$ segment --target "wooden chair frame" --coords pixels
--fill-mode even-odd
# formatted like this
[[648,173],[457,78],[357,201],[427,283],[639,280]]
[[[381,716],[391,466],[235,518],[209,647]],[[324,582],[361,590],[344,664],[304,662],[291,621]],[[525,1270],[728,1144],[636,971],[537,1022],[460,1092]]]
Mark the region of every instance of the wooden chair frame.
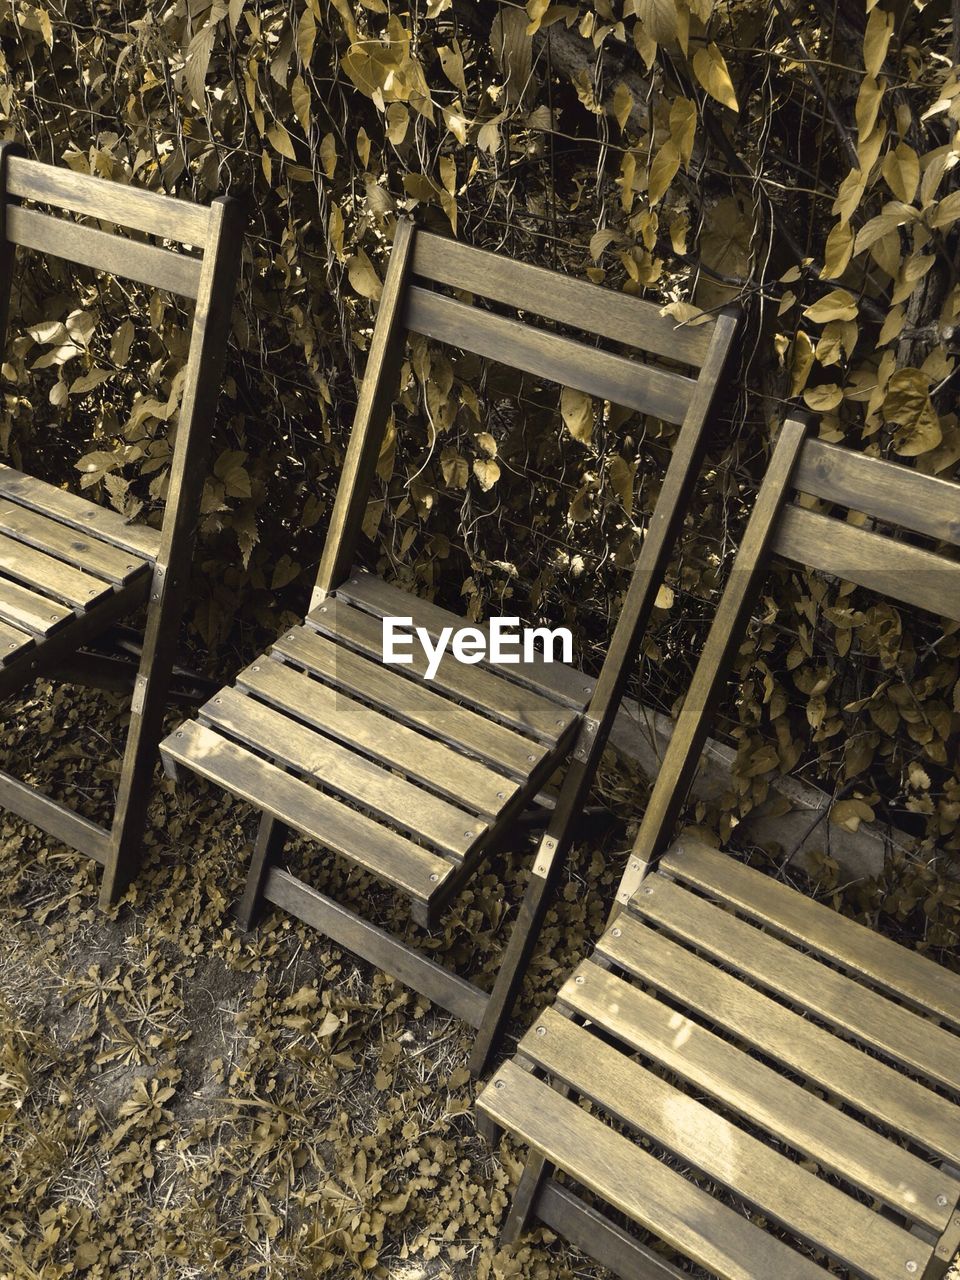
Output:
[[[7,467],[0,469],[0,495],[69,530],[93,532],[110,546],[142,558],[142,571],[115,588],[107,600],[78,617],[64,617],[64,626],[48,635],[35,633],[25,647],[0,666],[0,695],[11,696],[42,674],[115,688],[119,677],[107,661],[84,652],[83,647],[147,600],[146,630],[132,691],[131,713],[112,825],[104,828],[6,773],[0,773],[0,805],[103,865],[101,904],[111,905],[132,881],[141,860],[142,835],[190,568],[210,431],[217,405],[239,263],[243,221],[239,201],[219,197],[207,208],[27,159],[18,144],[7,142],[0,145],[0,340],[5,340],[17,248],[31,250],[174,293],[196,304],[162,529],[127,524],[119,515]],[[115,234],[58,214],[77,214],[152,237],[162,243]],[[175,252],[162,244],[169,241],[201,251],[199,256]]]
[[[545,1012],[523,1040],[517,1060],[502,1067],[478,1100],[480,1123],[492,1143],[503,1126],[531,1148],[502,1238],[513,1242],[538,1218],[623,1278],[679,1278],[683,1273],[553,1175],[557,1165],[598,1192],[588,1179],[608,1180],[601,1198],[671,1242],[678,1251],[723,1276],[743,1275],[724,1250],[754,1233],[746,1248],[770,1249],[750,1273],[813,1277],[827,1274],[697,1191],[683,1204],[684,1182],[655,1162],[648,1172],[669,1182],[661,1206],[650,1207],[650,1183],[613,1190],[614,1151],[573,1158],[555,1138],[563,1122],[554,1114],[539,1123],[531,1087],[540,1078],[553,1079],[547,1098],[568,1098],[571,1070],[544,1065],[587,1050],[571,1047],[575,1027],[610,1061],[591,1060],[593,1073],[617,1070],[622,1039],[774,1134],[787,1090],[806,1121],[788,1143],[891,1206],[871,1231],[868,1212],[855,1209],[859,1247],[873,1256],[869,1275],[917,1275],[918,1280],[941,1280],[960,1246],[960,979],[902,947],[705,847],[683,838],[671,844],[720,697],[773,555],[862,586],[937,615],[960,621],[960,562],[790,500],[793,492],[840,506],[933,540],[960,547],[960,486],[809,437],[809,422],[794,418],[784,424],[619,886],[615,911],[595,954],[560,991],[558,1007]],[[897,1133],[928,1152],[940,1153],[942,1165],[904,1155],[912,1184],[890,1157],[889,1145],[872,1131],[744,1055],[681,1013],[693,1007],[724,1028],[739,997],[736,978],[723,973],[710,994],[709,975],[716,972],[693,954],[656,941],[664,935],[638,926],[666,923],[667,937],[681,939],[904,1064],[935,1086],[929,1092],[904,1081],[901,1092],[895,1093],[882,1120]],[[810,1044],[789,1059],[791,1035],[810,1024],[789,1014],[779,1030],[764,1023],[763,1000],[748,987],[735,1035],[803,1075],[800,1062],[826,1056],[830,1036],[816,1028]],[[862,1079],[850,1068],[850,1081],[821,1077],[815,1083],[865,1111],[884,1086],[901,1091],[901,1076],[867,1057]],[[767,925],[828,964],[814,965],[803,954],[791,978],[763,981],[761,957],[779,945],[765,942]],[[851,1276],[867,1273],[849,1261],[825,1191],[819,1219],[811,1204],[805,1227],[792,1230],[851,1265]],[[715,1117],[723,1148],[717,1167],[754,1167],[764,1149],[746,1134],[741,1152]],[[818,988],[844,982],[830,964],[865,977],[829,1010]],[[623,994],[635,990],[609,972],[623,970],[679,1002]],[[783,1160],[752,1180],[760,1195],[771,1196],[774,1181],[795,1176]],[[663,1088],[658,1116],[679,1116],[687,1099],[653,1080],[652,1094]],[[929,1026],[935,1054],[926,1062],[917,1034]],[[661,951],[676,979],[654,977]],[[627,953],[639,945],[645,955],[639,966]],[[899,1205],[904,1227],[888,1229]],[[952,1103],[935,1091],[939,1083],[951,1089]],[[738,917],[716,911],[717,906],[738,909]],[[761,1209],[776,1219],[774,1202]]]
[[[400,370],[408,330],[678,424],[682,427],[603,668],[570,745],[570,762],[559,799],[534,858],[531,878],[491,994],[462,979],[276,866],[290,827],[265,809],[238,918],[249,928],[263,900],[284,908],[445,1007],[478,1030],[471,1065],[479,1072],[501,1034],[570,845],[572,822],[585,801],[694,485],[711,409],[738,324],[736,313],[728,310],[702,328],[680,327],[648,303],[418,230],[405,218],[398,224],[334,509],[311,601],[311,618],[317,618],[338,595],[349,601],[362,585],[354,570],[363,519]],[[572,325],[593,335],[644,350],[651,356],[700,367],[698,378],[635,361],[472,305],[439,291],[437,287],[466,291],[497,304]],[[163,745],[165,760],[203,771],[204,744],[191,754],[172,735]],[[469,866],[415,918],[428,925],[475,867]],[[256,800],[238,784],[233,792]],[[209,769],[204,775],[228,785]]]

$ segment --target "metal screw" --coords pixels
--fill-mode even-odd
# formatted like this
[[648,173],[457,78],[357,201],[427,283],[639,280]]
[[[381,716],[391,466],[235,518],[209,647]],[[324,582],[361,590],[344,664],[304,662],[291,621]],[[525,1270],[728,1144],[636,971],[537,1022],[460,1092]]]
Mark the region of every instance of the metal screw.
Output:
[[940,1207],[946,1207],[948,1203],[948,1199],[946,1195],[941,1194],[937,1196],[937,1205]]
[[621,936],[621,930],[618,926],[611,931],[613,937],[618,938]]
[[433,882],[437,882],[440,876],[436,873],[432,873],[429,878]]
[[505,792],[500,791],[496,793],[498,799],[504,799],[506,794]]
[[467,838],[473,837],[474,833],[472,830],[467,830],[462,834]]
[[51,613],[48,617],[52,620],[56,620],[58,616],[56,613]]
[[590,692],[590,686],[584,685],[582,687],[581,685],[581,690],[586,693]]
[[646,886],[641,890],[646,896],[652,894],[653,890],[651,886]]
[[184,736],[182,731],[177,731],[176,736],[177,738],[181,738]]
[[257,672],[261,671],[259,665],[256,665],[252,667],[252,671]]
[[529,762],[533,762],[535,760],[535,756],[531,754],[532,755],[528,755],[527,759]]
[[541,1025],[536,1027],[536,1033],[538,1036],[542,1036],[546,1034],[546,1030],[545,1026]]
[[584,977],[582,975],[578,975],[575,979],[575,983],[578,985],[583,985],[584,981]]
[[504,1082],[501,1080],[497,1080],[493,1082],[496,1089],[502,1089],[504,1086]]
[[564,722],[563,721],[563,720],[558,718],[554,723],[558,726],[562,726]]
[[326,612],[328,607],[324,605],[320,607],[320,612]]
[[909,1260],[906,1264],[906,1270],[911,1274],[916,1272],[918,1268],[918,1264],[914,1260]]

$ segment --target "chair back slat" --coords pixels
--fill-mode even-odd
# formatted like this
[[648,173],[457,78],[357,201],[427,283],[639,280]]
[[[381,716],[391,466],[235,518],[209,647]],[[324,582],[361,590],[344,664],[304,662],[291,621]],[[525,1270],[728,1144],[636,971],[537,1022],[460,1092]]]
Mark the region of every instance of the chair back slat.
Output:
[[402,321],[408,329],[510,366],[676,424],[684,421],[697,380],[592,348],[581,342],[473,307],[427,289],[411,286],[408,290]]
[[960,621],[960,563],[829,516],[789,504],[782,513],[773,545],[774,552],[792,561],[835,576],[913,606]]
[[164,195],[131,188],[123,184],[49,165],[20,156],[9,156],[7,163],[6,189],[9,196],[50,204],[61,209],[90,216],[166,239],[201,248],[206,246],[209,230],[209,209]]
[[954,483],[907,469],[900,465],[871,457],[811,438],[806,444],[792,482],[799,491],[836,503],[926,536],[960,546],[960,488]]
[[11,206],[6,210],[5,237],[9,243],[38,251],[175,293],[191,299],[197,299],[201,268],[201,260],[126,238],[23,207]]
[[705,743],[712,716],[748,624],[752,608],[774,554],[934,614],[960,621],[960,561],[791,503],[795,490],[832,501],[919,534],[953,542],[952,523],[960,503],[960,484],[931,479],[896,464],[882,462],[805,437],[808,423],[793,417],[784,423],[656,780],[616,897],[620,906],[628,903],[650,868],[659,861],[673,837]]
[[515,309],[567,324],[580,330],[681,363],[697,366],[703,363],[710,346],[714,322],[709,321],[697,326],[681,325],[673,317],[662,315],[657,305],[543,268],[526,264],[437,235],[421,232],[416,235],[411,271],[417,277],[468,292]]

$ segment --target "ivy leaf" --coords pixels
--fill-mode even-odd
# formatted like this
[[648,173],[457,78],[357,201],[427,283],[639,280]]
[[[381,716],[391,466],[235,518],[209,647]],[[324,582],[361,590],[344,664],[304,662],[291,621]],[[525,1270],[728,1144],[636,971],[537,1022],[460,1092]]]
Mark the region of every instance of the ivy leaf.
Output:
[[564,387],[561,393],[560,407],[562,419],[573,438],[584,444],[588,444],[592,440],[594,420],[594,409],[592,397],[576,389]]
[[856,832],[863,821],[870,822],[874,820],[874,810],[862,799],[854,798],[839,801],[831,807],[830,818],[831,823],[851,832]]
[[869,76],[878,76],[885,60],[894,25],[894,14],[875,7],[869,17],[866,27],[864,39],[864,65]]
[[500,478],[500,467],[494,460],[484,458],[473,460],[473,472],[484,491],[489,491]]
[[361,250],[348,260],[347,267],[348,276],[351,286],[357,293],[374,301],[378,301],[382,293],[382,284],[368,256]]
[[721,52],[715,43],[711,42],[704,48],[699,49],[694,55],[693,70],[699,82],[710,96],[732,110],[739,113],[739,105],[726,62]]
[[894,439],[894,447],[901,456],[919,456],[937,448],[943,439],[939,416],[930,401],[928,376],[918,368],[905,368],[896,371],[889,380],[882,407],[884,421],[899,427]]
[[920,178],[920,163],[916,151],[906,143],[901,142],[895,149],[887,152],[881,168],[882,175],[896,198],[909,204],[915,197]]
[[668,139],[659,149],[651,167],[647,196],[651,205],[655,204],[661,199],[668,189],[680,166],[680,155],[672,139]]
[[627,85],[621,81],[617,86],[613,95],[612,112],[622,133],[628,121],[634,105],[634,97]]
[[311,96],[309,88],[301,76],[297,75],[294,79],[291,89],[291,97],[293,108],[305,134],[309,135],[311,120]]
[[268,140],[277,152],[286,158],[293,160],[297,157],[292,140],[286,128],[281,124],[277,123],[269,128],[266,135]]
[[845,288],[832,291],[804,309],[804,316],[815,323],[824,324],[832,320],[854,320],[858,314],[858,305],[856,299]]

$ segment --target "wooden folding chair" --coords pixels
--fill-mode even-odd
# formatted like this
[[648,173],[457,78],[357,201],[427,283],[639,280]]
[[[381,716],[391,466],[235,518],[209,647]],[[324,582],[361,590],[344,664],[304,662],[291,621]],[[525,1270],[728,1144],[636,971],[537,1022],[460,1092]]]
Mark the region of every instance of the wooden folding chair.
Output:
[[[66,260],[195,300],[193,324],[162,529],[128,523],[119,514],[11,467],[0,466],[0,696],[11,696],[42,675],[98,683],[98,661],[84,649],[148,601],[145,636],[133,690],[129,728],[112,826],[105,829],[8,774],[0,772],[0,804],[104,866],[101,901],[109,905],[125,889],[139,865],[143,825],[173,661],[203,483],[203,461],[217,402],[238,267],[242,222],[237,201],[218,198],[210,209],[26,159],[15,144],[3,143],[0,156],[0,342],[5,337],[17,247]],[[77,214],[199,250],[197,257],[57,215]]]
[[[939,1280],[960,1244],[960,977],[687,835],[670,843],[706,738],[711,709],[731,668],[771,553],[960,621],[960,562],[918,545],[914,535],[960,547],[960,486],[806,437],[804,424],[790,420],[782,431],[657,781],[618,894],[619,908],[590,959],[582,963],[477,1100],[491,1138],[501,1126],[531,1148],[504,1234],[512,1241],[537,1217],[623,1277],[665,1278],[686,1274],[637,1237],[638,1228],[723,1280],[809,1280],[838,1273],[875,1280]],[[910,533],[907,541],[789,500],[795,491]]]
[[[248,928],[261,899],[282,907],[450,1010],[479,1031],[472,1065],[479,1070],[507,1014],[568,847],[571,822],[583,805],[695,480],[708,414],[737,325],[727,313],[700,327],[680,327],[651,304],[426,233],[402,219],[397,230],[335,506],[307,620],[288,633],[161,745],[166,762],[193,769],[264,812],[239,915]],[[540,662],[498,667],[444,660],[436,680],[424,682],[424,665],[382,666],[382,616],[411,616],[435,637],[442,626],[464,621],[355,567],[363,517],[403,357],[408,330],[682,426],[597,687],[570,667]],[[546,780],[567,757],[571,758],[559,801],[534,859],[533,874],[491,995],[304,883],[277,863],[289,828],[313,838],[408,897],[415,921],[430,928]],[[641,361],[450,297],[443,287],[570,326],[635,350]]]

